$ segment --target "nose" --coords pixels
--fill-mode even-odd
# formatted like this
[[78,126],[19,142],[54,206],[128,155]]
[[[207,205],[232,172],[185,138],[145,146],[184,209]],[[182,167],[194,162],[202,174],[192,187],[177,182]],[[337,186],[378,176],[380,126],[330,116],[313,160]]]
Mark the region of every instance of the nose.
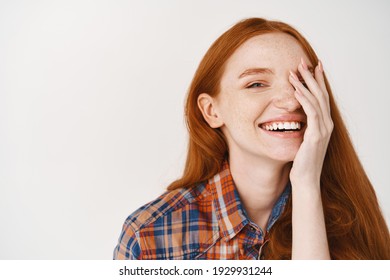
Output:
[[293,86],[289,83],[283,85],[279,88],[278,93],[275,97],[274,101],[274,105],[279,108],[285,110],[289,112],[293,112],[301,108],[301,106],[297,99],[295,98],[294,93],[295,90]]

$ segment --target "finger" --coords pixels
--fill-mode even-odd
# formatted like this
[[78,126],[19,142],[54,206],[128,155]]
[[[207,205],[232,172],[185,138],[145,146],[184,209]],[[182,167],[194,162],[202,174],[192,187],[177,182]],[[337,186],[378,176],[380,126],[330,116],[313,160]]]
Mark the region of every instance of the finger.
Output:
[[313,125],[313,121],[311,121],[312,116],[315,121],[319,121],[318,126],[316,123],[315,125],[323,136],[328,133],[327,132],[332,130],[332,126],[333,124],[330,117],[330,113],[324,113],[320,106],[319,101],[303,84],[294,77],[292,72],[290,72],[290,76],[289,78],[290,82],[298,92],[306,98],[308,103],[305,108],[303,104],[301,104],[305,112],[308,117],[308,126]]
[[309,100],[306,95],[304,95],[298,88],[294,93],[296,98],[301,105],[307,116],[307,125],[305,133],[305,140],[309,139],[315,142],[316,142],[321,139],[321,134],[322,136],[324,132],[321,123],[323,123],[321,120],[322,117],[315,108]]
[[307,65],[302,57],[301,62],[298,66],[298,70],[308,86],[309,90],[313,93],[317,100],[323,115],[324,121],[329,124],[330,115],[329,96],[325,85],[323,73],[321,69],[322,65],[317,65],[314,71],[314,78],[312,74],[308,69]]
[[294,78],[294,74],[290,71],[290,75],[289,80],[296,90],[299,90],[311,104],[311,106],[315,109],[318,114],[322,116],[323,114],[319,103],[317,98],[298,80],[296,76]]
[[322,63],[319,59],[318,61],[318,64],[316,68],[315,67],[314,75],[315,73],[315,78],[320,87],[324,93],[327,92],[324,76],[324,72]]
[[309,90],[319,99],[321,98],[321,95],[323,95],[322,90],[318,83],[313,75],[315,74],[315,70],[314,69],[314,73],[309,70],[307,65],[303,58],[301,58],[301,62],[298,66],[298,71],[301,76],[307,85]]
[[329,108],[329,95],[327,91],[324,76],[323,69],[321,61],[319,61],[319,62],[316,68],[315,67],[314,75],[315,79],[317,82],[322,91],[325,102],[328,108]]
[[323,100],[325,101],[320,102],[323,104],[320,104],[324,113],[324,119],[326,123],[329,128],[333,128],[333,122],[332,122],[330,109],[329,94],[326,88],[323,66],[322,67],[322,62],[319,60],[317,67],[315,69],[315,78],[323,92]]
[[[295,85],[296,81],[292,81],[295,88],[296,88],[295,95],[296,98],[301,105],[304,111],[307,116],[307,129],[305,135],[308,134],[317,139],[326,133],[326,127],[325,129],[322,113],[319,107],[318,103],[312,94],[302,85]],[[294,79],[291,76],[290,79]]]

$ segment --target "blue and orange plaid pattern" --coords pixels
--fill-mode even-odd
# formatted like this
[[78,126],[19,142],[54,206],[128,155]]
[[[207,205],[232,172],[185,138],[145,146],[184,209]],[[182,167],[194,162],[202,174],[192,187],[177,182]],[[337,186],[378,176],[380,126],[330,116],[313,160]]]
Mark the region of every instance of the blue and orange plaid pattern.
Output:
[[185,260],[192,259],[256,259],[260,257],[261,246],[267,242],[267,233],[276,221],[282,212],[291,192],[291,187],[289,183],[286,188],[275,204],[269,219],[265,235],[259,227],[248,218],[241,202],[230,172],[228,162],[224,161],[220,172],[209,180],[191,188],[173,190],[165,193],[153,201],[140,208],[126,219],[117,245],[114,251],[114,259],[140,259],[144,260],[167,259]]

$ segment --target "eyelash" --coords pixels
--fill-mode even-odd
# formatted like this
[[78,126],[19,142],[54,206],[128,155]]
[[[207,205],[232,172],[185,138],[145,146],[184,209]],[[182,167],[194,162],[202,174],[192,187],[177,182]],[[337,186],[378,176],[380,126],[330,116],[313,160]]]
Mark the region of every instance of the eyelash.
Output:
[[[255,88],[267,86],[263,83],[259,82],[255,82],[251,84],[246,88]],[[255,85],[263,85],[261,86],[253,86]]]
[[[256,83],[253,83],[246,87],[249,88],[247,89],[254,88],[262,87],[267,86],[264,83],[258,82],[254,82]],[[306,83],[304,82],[306,81],[301,80],[300,81],[303,85],[304,87],[308,89],[308,87]],[[263,85],[261,86],[253,86],[255,85]]]

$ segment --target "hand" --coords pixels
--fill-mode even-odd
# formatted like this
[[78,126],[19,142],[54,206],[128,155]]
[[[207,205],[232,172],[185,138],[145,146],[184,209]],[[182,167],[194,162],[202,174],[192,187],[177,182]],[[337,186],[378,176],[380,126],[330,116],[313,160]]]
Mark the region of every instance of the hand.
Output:
[[315,184],[320,186],[320,179],[323,163],[326,153],[329,141],[333,128],[333,122],[331,118],[329,100],[329,95],[326,89],[323,72],[323,68],[321,62],[314,68],[314,77],[308,69],[307,65],[302,57],[301,62],[298,66],[298,70],[305,82],[308,88],[302,84],[294,73],[290,71],[290,75],[289,80],[296,90],[294,94],[296,98],[301,105],[307,116],[307,124],[303,141],[295,157],[290,174],[290,179],[293,185],[310,185]]

